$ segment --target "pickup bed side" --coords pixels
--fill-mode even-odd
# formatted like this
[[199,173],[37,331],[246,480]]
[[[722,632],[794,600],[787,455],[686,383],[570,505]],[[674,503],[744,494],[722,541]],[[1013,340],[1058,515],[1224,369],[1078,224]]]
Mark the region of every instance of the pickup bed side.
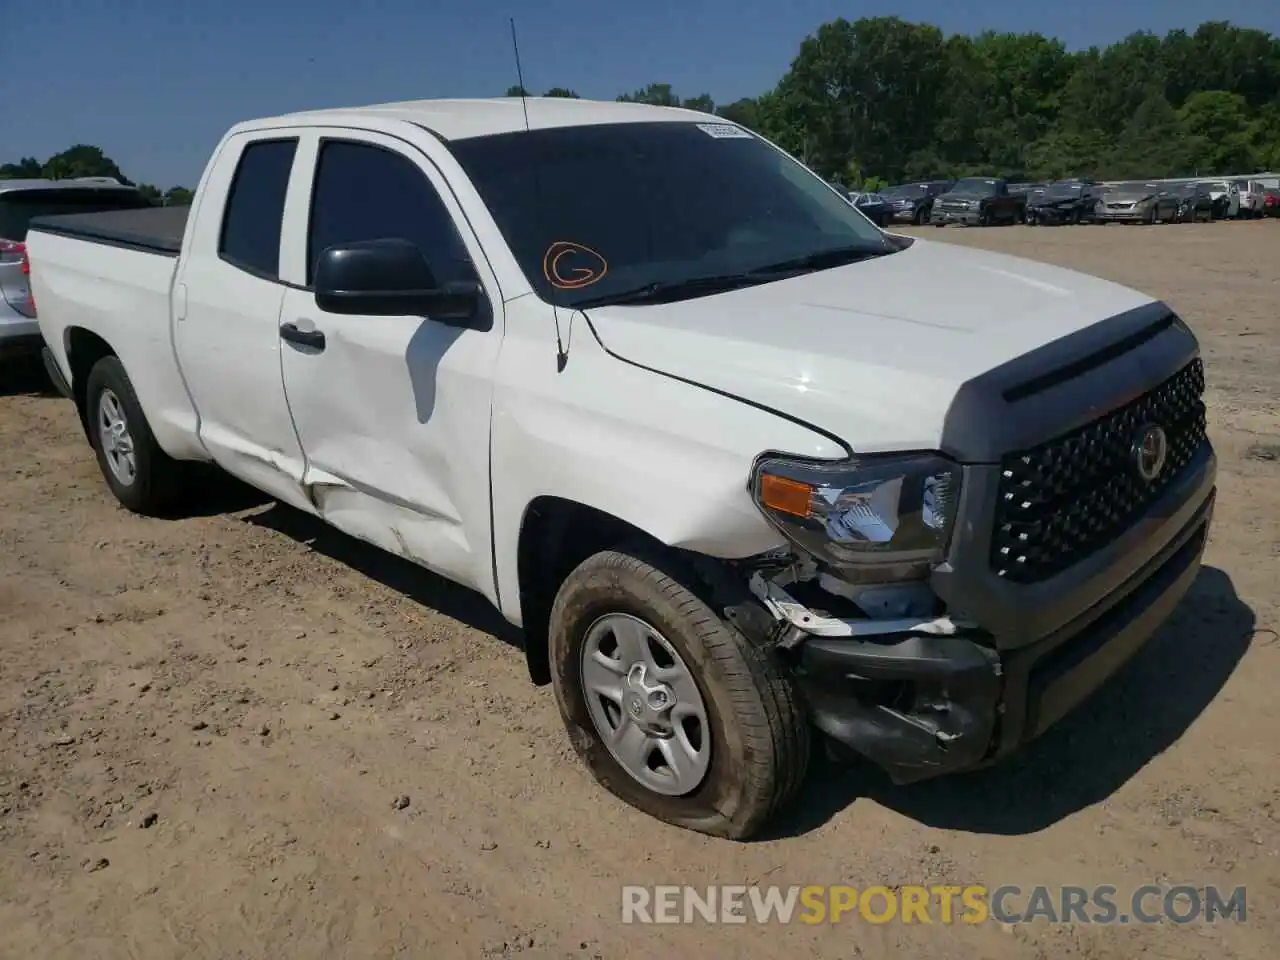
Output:
[[125,366],[161,450],[177,460],[209,460],[198,437],[196,412],[177,365],[170,333],[171,304],[178,259],[174,230],[185,223],[186,208],[159,208],[47,218],[33,222],[30,243],[38,252],[38,301],[42,329],[49,354],[85,417],[84,391],[90,369],[104,356],[115,353]]

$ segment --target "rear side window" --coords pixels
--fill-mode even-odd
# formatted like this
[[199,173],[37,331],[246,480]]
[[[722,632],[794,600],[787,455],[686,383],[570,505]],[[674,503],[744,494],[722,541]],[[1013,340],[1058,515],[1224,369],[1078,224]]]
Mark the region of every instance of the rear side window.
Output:
[[439,283],[476,279],[476,274],[450,214],[430,181],[419,167],[403,155],[371,144],[327,139],[321,144],[314,184],[308,238],[306,283],[312,285],[318,256],[329,246],[360,241],[392,238],[412,241],[425,255]]
[[271,279],[277,279],[283,215],[289,178],[298,140],[255,141],[246,147],[239,160],[227,199],[218,249],[219,255],[233,265]]

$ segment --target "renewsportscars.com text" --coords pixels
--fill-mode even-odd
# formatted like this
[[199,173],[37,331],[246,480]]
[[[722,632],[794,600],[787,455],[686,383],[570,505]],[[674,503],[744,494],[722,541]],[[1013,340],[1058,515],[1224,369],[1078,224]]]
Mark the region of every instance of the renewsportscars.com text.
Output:
[[976,884],[921,886],[761,886],[727,885],[703,887],[681,886],[627,886],[622,889],[621,920],[628,924],[754,923],[763,924],[864,922],[868,923],[979,924],[994,920],[1001,923],[1139,924],[1246,921],[1246,892],[1244,886],[1225,891],[1213,886],[1173,885],[1142,885],[1122,894],[1115,886],[989,886]]

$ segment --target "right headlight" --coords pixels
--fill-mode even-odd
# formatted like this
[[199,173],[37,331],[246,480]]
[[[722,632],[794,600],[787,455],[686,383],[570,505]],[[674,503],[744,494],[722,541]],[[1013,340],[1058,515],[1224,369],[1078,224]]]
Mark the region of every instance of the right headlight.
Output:
[[961,482],[961,467],[937,453],[907,453],[868,456],[837,463],[813,463],[782,457],[762,457],[753,471],[751,489],[754,501],[768,520],[794,545],[851,584],[922,579],[944,558],[955,521]]

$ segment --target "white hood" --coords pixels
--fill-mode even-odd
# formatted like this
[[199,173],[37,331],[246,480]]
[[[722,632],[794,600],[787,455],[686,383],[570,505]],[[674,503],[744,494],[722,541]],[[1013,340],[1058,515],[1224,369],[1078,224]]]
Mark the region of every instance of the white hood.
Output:
[[668,304],[591,308],[585,312],[606,348],[623,359],[778,410],[843,439],[856,453],[938,447],[948,407],[962,383],[1042,345],[1152,300],[1143,294],[1098,278],[1028,260],[919,239],[904,251],[867,261],[707,297]]

